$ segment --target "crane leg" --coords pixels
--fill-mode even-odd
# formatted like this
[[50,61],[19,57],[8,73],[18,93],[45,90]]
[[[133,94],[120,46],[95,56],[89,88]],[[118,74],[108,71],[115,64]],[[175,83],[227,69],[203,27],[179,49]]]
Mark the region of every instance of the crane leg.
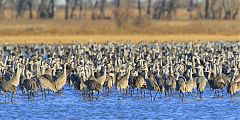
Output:
[[98,99],[99,95],[99,90],[97,96],[96,101]]
[[11,100],[12,103],[13,101],[13,99],[14,93],[12,93]]
[[6,101],[6,93],[5,95],[5,103]]
[[158,93],[157,91],[154,97],[154,101]]
[[152,93],[150,89],[150,95],[152,101]]

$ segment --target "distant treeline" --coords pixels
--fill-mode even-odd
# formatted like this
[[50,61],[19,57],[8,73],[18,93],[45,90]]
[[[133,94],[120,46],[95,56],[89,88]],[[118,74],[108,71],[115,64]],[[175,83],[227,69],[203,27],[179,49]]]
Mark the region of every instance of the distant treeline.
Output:
[[[119,13],[119,11],[125,11],[124,14],[129,14],[130,11],[135,10],[137,14],[133,14],[136,16],[147,16],[150,18],[158,20],[161,19],[165,19],[170,20],[176,17],[180,9],[185,9],[189,14],[189,19],[236,19],[239,14],[240,3],[239,0],[65,0],[66,4],[62,6],[57,6],[56,3],[57,0],[0,0],[0,19],[4,19],[7,15],[11,14],[12,18],[16,18],[20,19],[26,16],[30,19],[52,19],[56,16],[56,12],[60,9],[64,10],[63,19],[71,19],[76,18],[81,19],[87,16],[85,14],[90,14],[90,18],[94,20],[101,19],[111,19],[124,12]],[[114,14],[105,14],[110,10]]]

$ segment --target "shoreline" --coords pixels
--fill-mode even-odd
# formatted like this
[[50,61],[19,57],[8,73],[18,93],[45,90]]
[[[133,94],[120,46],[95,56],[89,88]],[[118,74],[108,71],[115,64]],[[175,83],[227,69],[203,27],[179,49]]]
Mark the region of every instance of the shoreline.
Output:
[[184,35],[176,35],[172,34],[174,35],[60,35],[62,36],[49,35],[43,36],[45,35],[36,35],[30,36],[32,35],[14,36],[0,36],[0,44],[64,44],[83,43],[87,43],[89,42],[102,44],[104,43],[111,42],[115,43],[118,42],[125,43],[129,43],[150,42],[148,43],[155,42],[163,43],[170,42],[200,42],[229,41],[240,41],[240,35],[203,35],[195,34],[197,35],[192,34]]

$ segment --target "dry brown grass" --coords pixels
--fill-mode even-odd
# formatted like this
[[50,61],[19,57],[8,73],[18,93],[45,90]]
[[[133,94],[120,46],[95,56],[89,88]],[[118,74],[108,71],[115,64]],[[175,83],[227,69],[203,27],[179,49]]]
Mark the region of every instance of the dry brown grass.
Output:
[[[56,43],[63,42],[61,43],[83,42],[88,42],[91,40],[94,42],[102,43],[110,40],[113,42],[118,41],[122,41],[126,42],[130,40],[135,43],[141,41],[148,41],[152,42],[155,41],[164,42],[173,40],[176,41],[200,41],[240,40],[240,21],[238,20],[229,21],[221,20],[188,20],[188,14],[183,9],[177,13],[177,18],[172,21],[168,21],[160,20],[160,21],[149,19],[148,16],[142,15],[145,17],[139,19],[135,13],[131,13],[131,19],[122,27],[117,26],[116,21],[113,17],[111,20],[90,20],[90,15],[89,10],[86,18],[81,20],[76,19],[67,21],[63,19],[63,12],[57,12],[57,17],[53,20],[28,20],[26,15],[24,19],[17,20],[13,20],[9,17],[4,20],[0,20],[0,43]],[[107,11],[106,15],[111,17],[112,11]]]
[[46,43],[50,44],[61,43],[89,42],[104,43],[108,41],[115,42],[129,42],[130,39],[134,44],[141,41],[154,42],[154,41],[161,42],[185,42],[192,41],[197,42],[218,41],[227,40],[236,41],[240,41],[240,26],[239,21],[169,21],[151,21],[150,24],[140,26],[132,24],[128,25],[124,27],[116,27],[114,21],[108,20],[95,21],[75,20],[66,21],[62,20],[24,20],[20,21],[11,20],[7,21],[0,21],[0,44],[13,44],[18,43],[22,44],[33,43]]

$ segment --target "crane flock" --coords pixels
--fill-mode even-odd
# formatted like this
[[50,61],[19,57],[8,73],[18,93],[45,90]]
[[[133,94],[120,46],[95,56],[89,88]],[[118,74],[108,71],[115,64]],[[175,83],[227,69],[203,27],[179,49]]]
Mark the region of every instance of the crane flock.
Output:
[[142,97],[148,97],[152,100],[155,100],[157,95],[170,97],[178,95],[181,99],[187,95],[196,96],[200,98],[204,97],[203,93],[207,89],[213,90],[213,96],[222,96],[227,94],[232,97],[240,92],[240,42],[218,42],[196,43],[191,42],[187,43],[145,43],[141,42],[136,44],[127,43],[112,43],[98,44],[94,43],[46,45],[48,44],[24,45],[0,45],[0,89],[6,101],[13,102],[13,99],[17,92],[21,90],[23,95],[27,95],[29,100],[33,100],[39,92],[43,99],[47,99],[47,95],[56,94],[62,94],[67,87],[73,91],[79,91],[84,98],[98,99],[101,93],[112,94],[116,91],[119,96]]

